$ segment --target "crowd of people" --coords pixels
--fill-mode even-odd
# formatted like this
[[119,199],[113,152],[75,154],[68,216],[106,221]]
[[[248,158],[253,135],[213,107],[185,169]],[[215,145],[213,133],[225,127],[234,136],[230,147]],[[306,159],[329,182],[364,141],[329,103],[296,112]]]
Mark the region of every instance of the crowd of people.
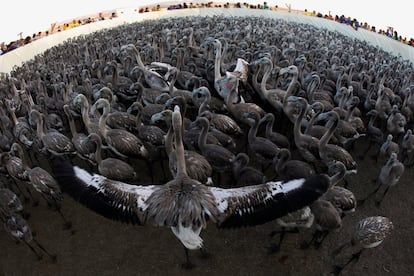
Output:
[[[34,33],[32,36],[27,36],[23,38],[22,33],[20,33],[20,39],[8,43],[2,42],[0,45],[0,55],[1,55],[28,44],[36,40],[49,35],[53,33],[63,31],[100,20],[112,19],[118,16],[117,12],[112,12],[108,14],[101,12],[95,17],[87,17],[80,19],[75,19],[71,22],[64,23],[60,25],[56,24],[57,23],[52,24],[50,29],[43,32]],[[385,30],[379,29],[377,30],[375,26],[371,26],[366,22],[362,22],[356,19],[342,15],[341,16],[328,14],[323,15],[322,13],[314,11],[310,12],[306,8],[304,11],[300,11],[303,15],[319,17],[335,21],[339,23],[348,25],[356,30],[361,28],[383,35],[400,42],[414,47],[414,38],[408,39],[399,35],[397,31],[390,27]],[[236,8],[259,9],[266,9],[276,11],[282,10],[277,5],[273,6],[269,6],[267,2],[255,5],[246,3],[241,3],[239,2],[234,4],[226,3],[216,3],[212,2],[200,3],[182,3],[170,5],[164,8],[167,10],[172,10],[192,8],[207,8],[211,7],[220,8]],[[159,11],[163,9],[159,4],[151,7],[142,7],[137,11],[140,13]],[[291,5],[286,5],[288,12],[292,12]]]
[[22,33],[20,33],[20,39],[12,41],[7,44],[5,42],[1,42],[0,47],[1,47],[0,51],[0,55],[2,55],[13,50],[28,44],[32,42],[41,38],[49,36],[51,34],[71,29],[80,26],[98,21],[115,18],[118,17],[118,13],[114,11],[110,13],[105,13],[101,12],[95,16],[90,16],[80,19],[74,19],[70,22],[65,22],[61,24],[52,23],[50,29],[42,32],[42,31],[35,33],[31,36],[27,36],[23,38]]
[[[361,28],[386,36],[411,46],[414,46],[414,38],[407,39],[407,38],[397,34],[399,33],[391,27],[388,27],[386,31],[381,29],[377,30],[375,26],[371,26],[366,22],[361,22],[354,18],[352,19],[343,15],[339,16],[335,14],[335,17],[330,14],[323,15],[322,13],[314,11],[310,12],[306,9],[303,11],[301,11],[303,15],[314,16],[331,20],[335,21],[339,23],[346,24],[357,30]],[[209,3],[193,4],[194,3],[185,4],[187,3],[171,5],[166,9],[169,10],[181,9],[190,8],[198,8],[209,7],[228,8],[233,7],[237,8],[260,9],[266,9],[276,11],[281,9],[276,5],[272,7],[266,2],[262,2],[264,3],[255,5],[246,3],[247,2],[241,3],[239,2],[234,4],[226,3],[217,4],[213,4],[213,2],[207,2]],[[288,12],[292,12],[291,5],[286,5]]]

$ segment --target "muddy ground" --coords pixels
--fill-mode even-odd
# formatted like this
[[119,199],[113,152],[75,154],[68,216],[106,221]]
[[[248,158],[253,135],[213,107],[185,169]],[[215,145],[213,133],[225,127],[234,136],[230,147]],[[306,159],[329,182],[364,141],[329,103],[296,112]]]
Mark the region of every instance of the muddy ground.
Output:
[[[197,251],[189,253],[195,266],[192,270],[184,270],[181,265],[185,260],[183,247],[169,229],[160,227],[127,225],[107,219],[93,212],[76,202],[66,195],[62,203],[62,211],[72,222],[75,233],[63,229],[63,222],[58,213],[49,209],[44,201],[40,201],[40,206],[33,206],[29,203],[25,204],[26,211],[30,213],[29,223],[36,234],[36,238],[44,247],[57,254],[57,262],[53,263],[45,256],[40,262],[24,243],[16,244],[8,234],[0,228],[0,275],[66,276],[73,275],[259,275],[330,275],[334,262],[331,257],[332,250],[350,239],[357,221],[368,216],[381,215],[389,217],[395,226],[393,232],[379,247],[364,251],[358,263],[349,266],[343,271],[343,275],[414,275],[414,243],[413,239],[414,219],[413,182],[414,170],[407,168],[399,184],[390,190],[379,208],[375,207],[373,199],[358,207],[356,212],[345,217],[342,228],[337,232],[329,234],[319,249],[311,248],[304,250],[299,248],[302,241],[310,239],[315,228],[302,230],[297,234],[288,234],[285,239],[279,252],[270,255],[267,249],[271,242],[277,242],[278,236],[271,238],[268,233],[279,228],[274,221],[255,227],[232,230],[220,230],[212,223],[202,233],[206,251],[210,254],[206,259]],[[358,159],[358,174],[349,178],[349,188],[360,199],[376,187],[371,180],[377,176],[382,164],[367,157],[362,160]],[[355,157],[367,144],[365,139],[357,142],[352,153]],[[336,263],[342,263],[353,251],[349,250],[336,259]],[[157,171],[156,176],[162,175]]]

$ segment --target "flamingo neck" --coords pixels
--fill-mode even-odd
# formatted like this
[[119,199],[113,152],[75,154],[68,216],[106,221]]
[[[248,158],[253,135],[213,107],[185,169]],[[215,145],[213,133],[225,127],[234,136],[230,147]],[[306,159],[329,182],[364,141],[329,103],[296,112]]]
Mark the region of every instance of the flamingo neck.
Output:
[[172,152],[173,152],[173,130],[171,124],[168,128],[168,130],[165,136],[165,142],[164,140],[165,148],[166,152],[168,157],[170,157]]
[[23,150],[20,146],[21,145],[17,144],[16,147],[15,151],[17,152],[17,157],[20,158],[21,161],[24,168],[28,168],[30,167],[25,157]]
[[[229,110],[233,110],[237,107],[235,107],[234,99],[236,96],[237,91],[237,87],[235,84],[234,87],[229,88],[231,89],[227,96],[226,103],[227,106]],[[226,86],[230,85],[231,84],[226,84]]]
[[13,122],[15,126],[18,124],[18,120],[16,115],[14,111],[15,110],[10,110],[10,112]]
[[300,65],[298,67],[299,71],[298,69],[298,78],[301,84],[303,83],[303,73],[305,65],[305,63],[300,63]]
[[289,159],[288,156],[283,155],[277,162],[276,165],[276,169],[278,174],[282,174],[285,171],[286,167],[286,163],[288,160]]
[[118,69],[116,64],[114,64],[113,67],[112,81],[112,85],[115,87],[118,83]]
[[204,99],[199,108],[198,113],[199,114],[203,113],[204,111],[208,110],[208,107],[211,100],[211,95],[207,94],[204,97]]
[[137,64],[139,67],[145,69],[145,65],[144,65],[140,56],[140,52],[137,50],[136,49],[135,57]]
[[141,110],[139,110],[136,116],[136,126],[138,130],[141,126],[143,126],[142,120],[141,117]]
[[319,114],[321,114],[322,110],[317,111],[319,112],[315,112],[315,114],[311,117],[306,126],[305,133],[308,134],[311,130],[313,128],[314,122],[315,121]]
[[286,102],[288,97],[292,95],[294,90],[295,85],[298,79],[298,73],[296,73],[298,72],[294,73],[290,83],[286,91],[284,98],[284,102]]
[[86,102],[85,102],[82,105],[82,109],[81,111],[82,115],[82,119],[86,127],[87,126],[91,123],[91,121],[89,116],[90,108],[89,104]]
[[219,79],[221,76],[221,71],[222,53],[222,47],[221,42],[216,43],[217,46],[215,48],[216,52],[215,61],[215,81]]
[[352,115],[354,110],[355,110],[356,106],[357,105],[353,106],[347,109],[345,115],[344,119],[345,121],[349,121]]
[[187,46],[190,47],[192,47],[194,43],[193,40],[193,30],[191,30],[189,35],[188,36],[188,42]]
[[45,127],[44,120],[41,115],[40,115],[36,125],[37,126],[36,128],[38,137],[40,137],[42,139],[45,135]]
[[308,99],[312,102],[314,101],[313,96],[314,98],[314,93],[316,89],[317,85],[316,86],[316,81],[314,80],[313,79],[309,85],[308,84],[307,91],[306,90]]
[[172,76],[171,80],[169,84],[169,91],[170,95],[172,95],[176,89],[174,85],[175,85],[177,78],[178,73],[175,69],[172,74]]
[[302,135],[301,129],[301,125],[304,115],[306,111],[306,109],[305,107],[301,107],[301,109],[299,115],[298,115],[294,124],[294,131],[295,143],[298,144],[298,141]]
[[203,152],[207,144],[207,138],[208,130],[208,126],[203,125],[201,131],[201,132],[198,138],[198,143],[199,147]]
[[273,69],[273,64],[270,62],[266,67],[265,71],[264,69],[264,74],[261,81],[260,85],[260,89],[264,95],[265,94],[268,92],[268,91],[266,87],[266,84],[269,77],[272,69]]
[[336,173],[332,176],[330,178],[330,187],[332,187],[336,185],[341,180],[342,180],[345,175],[345,170],[341,169],[340,171]]
[[95,162],[96,160],[97,164],[100,164],[102,160],[102,141],[98,135],[95,136],[94,141],[96,145],[95,153],[94,158],[95,156]]
[[249,143],[253,143],[256,139],[257,131],[258,133],[258,129],[259,123],[258,125],[258,120],[254,120],[254,122],[251,126],[248,133],[248,141]]
[[[177,164],[177,176],[184,175],[186,175],[186,166],[184,153],[184,149],[182,137],[182,125],[181,127],[182,122],[174,122],[174,134],[176,150]],[[181,117],[180,115],[180,119],[181,121]]]
[[368,124],[368,127],[375,128],[373,127],[377,128],[374,126],[375,120],[376,122],[377,115],[375,115],[371,117]]
[[180,50],[178,54],[176,67],[180,69],[180,71],[183,66],[184,64],[184,55],[183,51]]
[[269,117],[268,121],[266,125],[266,136],[269,137],[270,137],[271,133],[273,132],[274,120],[272,117]]
[[29,92],[26,88],[25,93],[27,97],[27,100],[29,104],[29,111],[31,107],[35,105],[33,98],[30,92]]
[[322,147],[326,146],[328,142],[331,138],[334,132],[338,125],[339,121],[339,119],[337,118],[329,120],[330,126],[328,129],[321,138],[319,144],[320,148],[322,145]]
[[107,132],[106,124],[109,113],[109,107],[106,107],[106,105],[103,109],[103,113],[101,115],[99,119],[99,128],[104,138]]
[[252,82],[254,83],[255,87],[259,86],[258,80],[258,76],[262,69],[263,65],[261,64],[260,64],[258,69],[253,73],[252,78]]
[[73,137],[77,135],[78,134],[76,128],[75,123],[71,114],[70,115],[70,111],[68,111],[67,114],[69,126],[72,136]]

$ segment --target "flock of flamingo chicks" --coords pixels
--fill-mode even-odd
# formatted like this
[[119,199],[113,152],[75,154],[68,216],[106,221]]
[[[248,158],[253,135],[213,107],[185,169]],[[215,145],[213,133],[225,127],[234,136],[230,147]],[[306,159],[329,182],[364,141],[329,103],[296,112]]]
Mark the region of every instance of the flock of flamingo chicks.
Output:
[[[370,197],[376,196],[375,204],[379,206],[391,186],[395,186],[406,168],[414,163],[414,138],[412,131],[414,105],[413,64],[373,46],[326,30],[303,24],[256,17],[222,17],[214,16],[151,20],[122,26],[71,39],[28,61],[0,80],[1,150],[0,216],[5,228],[14,238],[23,242],[40,258],[45,252],[55,261],[55,257],[31,235],[29,213],[25,210],[28,203],[39,204],[38,196],[61,215],[67,229],[72,227],[59,205],[66,193],[103,216],[129,223],[144,224],[151,219],[157,225],[169,227],[185,247],[187,268],[192,266],[187,249],[202,249],[201,230],[211,221],[221,228],[259,225],[274,219],[280,227],[280,243],[270,246],[271,253],[279,250],[283,238],[289,231],[316,226],[314,238],[300,246],[320,245],[327,234],[340,228],[346,221],[346,214],[354,211]],[[332,254],[336,254],[349,245],[359,248],[345,264],[333,266],[338,275],[345,266],[358,258],[363,249],[378,246],[394,227],[388,217],[374,216],[361,220],[355,230],[354,238]],[[369,153],[374,161],[383,163],[377,179],[377,188],[367,195],[354,194],[347,179],[358,172],[358,161]],[[368,148],[358,157],[352,148],[359,140],[367,141]]]

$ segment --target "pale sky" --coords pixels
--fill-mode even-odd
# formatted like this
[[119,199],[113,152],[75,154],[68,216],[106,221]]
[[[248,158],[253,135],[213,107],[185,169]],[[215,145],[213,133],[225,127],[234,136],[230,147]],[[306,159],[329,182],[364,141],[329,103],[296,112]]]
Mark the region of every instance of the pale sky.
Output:
[[[81,16],[96,13],[100,11],[122,8],[131,7],[135,8],[147,5],[155,5],[160,2],[165,2],[169,0],[156,1],[150,0],[84,0],[56,1],[52,2],[43,0],[32,1],[24,0],[5,1],[2,6],[2,14],[0,17],[0,42],[4,41],[7,43],[18,38],[18,33],[23,32],[23,37],[42,31],[49,29],[51,22],[59,22],[72,19]],[[286,4],[291,4],[292,9],[298,9],[311,11],[316,10],[326,15],[330,10],[332,15],[342,15],[349,16],[365,23],[365,21],[379,29],[386,29],[387,26],[392,26],[401,36],[409,38],[414,37],[414,29],[410,25],[411,14],[410,1],[403,0],[385,1],[341,0],[285,0],[281,1],[271,0],[266,1],[272,6],[277,5],[280,7],[286,7]],[[246,0],[240,0],[241,4],[245,2],[255,4],[265,2],[254,0],[250,1]],[[180,1],[190,3],[192,0],[182,1]],[[238,2],[238,0],[232,0],[231,2]],[[225,2],[225,0],[216,2]]]

